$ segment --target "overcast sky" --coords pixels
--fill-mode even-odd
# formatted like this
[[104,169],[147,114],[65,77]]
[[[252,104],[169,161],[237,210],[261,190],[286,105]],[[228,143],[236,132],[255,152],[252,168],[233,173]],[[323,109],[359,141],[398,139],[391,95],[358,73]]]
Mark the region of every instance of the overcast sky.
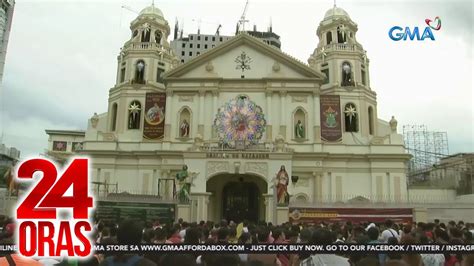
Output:
[[[4,133],[3,142],[8,146],[18,147],[25,157],[43,152],[47,144],[47,136],[43,129],[85,129],[89,118],[95,112],[101,113],[107,110],[108,91],[114,84],[116,72],[116,57],[122,44],[130,37],[129,24],[137,15],[131,11],[121,8],[123,4],[138,12],[152,1],[127,0],[69,1],[17,0],[8,50],[0,104],[0,128]],[[371,88],[377,92],[379,118],[387,120],[393,115],[398,119],[400,133],[404,124],[426,124],[430,130],[448,132],[450,153],[474,151],[473,66],[473,6],[471,1],[358,1],[338,0],[336,4],[346,10],[359,27],[357,38],[367,51],[370,62]],[[334,3],[330,0],[320,1],[286,0],[250,0],[247,17],[250,21],[248,28],[256,24],[259,30],[265,30],[272,19],[274,32],[281,36],[282,50],[305,62],[318,43],[316,30],[325,13]],[[201,33],[214,34],[218,23],[223,25],[221,34],[233,35],[236,23],[245,5],[245,0],[156,0],[155,5],[161,9],[170,24],[174,25],[175,18],[184,23],[184,34],[197,32],[197,20],[201,19]],[[441,31],[434,31],[436,41],[406,41],[394,42],[388,38],[388,31],[393,25],[425,28],[425,19],[440,16],[442,23]]]

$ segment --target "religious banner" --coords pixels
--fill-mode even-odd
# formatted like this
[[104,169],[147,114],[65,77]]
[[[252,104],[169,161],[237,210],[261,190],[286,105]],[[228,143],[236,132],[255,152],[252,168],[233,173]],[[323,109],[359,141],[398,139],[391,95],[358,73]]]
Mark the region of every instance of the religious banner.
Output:
[[162,139],[164,136],[165,116],[166,102],[166,93],[146,93],[144,123],[143,136],[145,139],[156,140]]
[[354,223],[362,223],[367,222],[382,223],[389,219],[397,223],[411,223],[413,220],[413,209],[409,208],[310,208],[299,208],[295,207],[289,209],[289,220],[293,223],[300,223],[317,224],[323,221],[326,222],[343,222],[350,221]]
[[333,142],[337,142],[342,140],[342,133],[340,107],[340,96],[336,95],[320,95],[320,107],[321,129],[321,139],[324,141]]

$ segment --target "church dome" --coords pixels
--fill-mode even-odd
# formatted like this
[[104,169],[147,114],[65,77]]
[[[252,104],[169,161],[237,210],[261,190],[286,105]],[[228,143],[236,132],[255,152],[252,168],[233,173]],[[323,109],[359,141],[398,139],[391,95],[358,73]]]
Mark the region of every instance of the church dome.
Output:
[[143,15],[150,15],[155,16],[164,17],[162,11],[158,8],[153,5],[148,7],[147,7],[142,10],[139,14],[140,16]]
[[332,7],[334,8],[329,9],[325,14],[324,18],[325,20],[330,18],[333,17],[349,17],[349,16],[347,12],[341,8],[337,7]]

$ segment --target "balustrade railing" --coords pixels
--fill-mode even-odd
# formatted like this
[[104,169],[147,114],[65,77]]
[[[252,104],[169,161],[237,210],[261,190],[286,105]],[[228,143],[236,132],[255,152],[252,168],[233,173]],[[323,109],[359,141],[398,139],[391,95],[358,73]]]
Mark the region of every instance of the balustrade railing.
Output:
[[171,48],[163,46],[163,45],[157,43],[151,42],[131,42],[127,44],[126,44],[123,49],[124,51],[129,50],[161,50],[171,53]]
[[320,53],[324,47],[324,52],[339,51],[354,51],[358,50],[363,51],[362,47],[360,45],[356,44],[348,44],[338,43],[334,43],[332,44],[326,45],[321,48],[318,49],[318,53]]

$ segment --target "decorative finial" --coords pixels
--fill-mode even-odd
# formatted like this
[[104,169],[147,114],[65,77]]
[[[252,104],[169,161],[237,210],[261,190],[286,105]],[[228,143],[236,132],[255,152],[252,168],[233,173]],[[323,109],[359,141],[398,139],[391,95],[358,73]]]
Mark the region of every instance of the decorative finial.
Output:
[[156,1],[152,0],[152,5],[154,8],[154,2]]
[[334,0],[334,7],[336,7],[336,0]]

